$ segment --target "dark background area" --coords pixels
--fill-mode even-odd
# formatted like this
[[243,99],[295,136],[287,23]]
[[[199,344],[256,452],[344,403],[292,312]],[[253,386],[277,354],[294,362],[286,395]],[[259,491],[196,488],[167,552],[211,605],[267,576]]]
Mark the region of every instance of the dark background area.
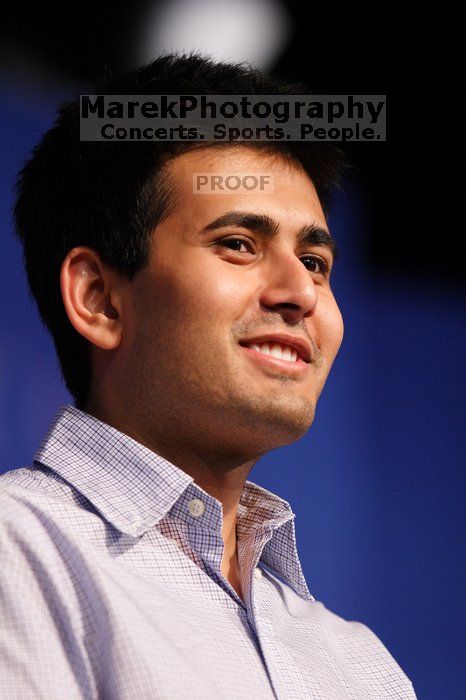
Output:
[[[317,7],[292,1],[284,4],[291,32],[265,68],[293,79],[306,81],[314,94],[387,94],[387,142],[350,144],[348,148],[355,169],[347,176],[344,195],[337,196],[330,223],[342,255],[335,268],[333,287],[345,320],[345,340],[318,406],[317,418],[308,435],[294,445],[273,452],[256,465],[250,478],[289,500],[297,516],[296,525],[300,555],[311,592],[341,617],[363,621],[377,634],[412,681],[420,700],[463,700],[465,692],[464,525],[464,311],[462,239],[463,169],[463,84],[459,34],[460,20],[445,7],[408,13],[406,7]],[[12,191],[16,173],[33,146],[51,124],[57,103],[75,91],[87,92],[108,66],[116,74],[138,63],[141,30],[157,3],[132,3],[22,6],[10,4],[1,26],[0,103],[1,152],[0,255],[5,264],[0,284],[3,311],[0,323],[0,436],[3,471],[28,464],[58,406],[72,401],[60,381],[52,345],[27,294],[19,246],[13,237],[11,223]],[[196,39],[199,28],[192,26],[193,44],[208,52],[210,48]],[[230,26],[226,22],[218,32],[227,39]]]
[[[465,271],[462,257],[440,247],[453,239],[459,243],[459,206],[462,198],[464,149],[460,131],[464,93],[458,17],[450,12],[423,8],[422,13],[409,13],[402,7],[353,7],[323,10],[311,4],[288,0],[285,6],[292,23],[292,34],[285,46],[267,68],[295,80],[304,80],[315,94],[387,94],[388,140],[375,146],[370,143],[349,144],[348,151],[367,194],[367,210],[372,222],[366,248],[374,263],[424,275],[431,275],[440,255],[449,280]],[[108,67],[117,75],[138,62],[136,51],[142,24],[151,17],[150,10],[157,4],[146,1],[107,4],[87,1],[78,6],[37,4],[26,9],[19,3],[10,5],[3,23],[4,63],[24,79],[69,84],[70,78],[83,88]],[[403,246],[394,245],[401,237]],[[193,43],[197,33],[193,27]]]

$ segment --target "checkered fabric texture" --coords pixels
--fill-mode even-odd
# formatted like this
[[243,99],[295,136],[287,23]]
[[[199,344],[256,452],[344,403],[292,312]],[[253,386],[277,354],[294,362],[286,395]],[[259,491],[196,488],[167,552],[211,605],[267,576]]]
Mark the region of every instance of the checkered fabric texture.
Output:
[[299,700],[415,700],[414,687],[385,647],[368,626],[336,616],[309,593],[296,548],[294,514],[288,502],[247,480],[236,519],[243,602],[222,574],[222,504],[195,484],[191,476],[126,435],[73,406],[64,406],[58,413],[30,466],[10,471],[0,477],[0,698],[7,700],[223,700]]

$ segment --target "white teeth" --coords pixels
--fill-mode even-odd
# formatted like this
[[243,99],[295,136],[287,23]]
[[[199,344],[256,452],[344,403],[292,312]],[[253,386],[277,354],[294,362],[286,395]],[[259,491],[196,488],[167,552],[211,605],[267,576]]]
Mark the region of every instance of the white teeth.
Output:
[[291,362],[297,362],[298,355],[296,351],[288,346],[283,346],[277,343],[263,343],[259,344],[255,343],[250,343],[249,347],[262,353],[273,357]]
[[286,353],[286,349],[276,343],[274,343],[271,348],[270,350],[270,354],[274,357],[275,357],[280,360],[287,360]]
[[288,359],[286,358],[285,357],[285,349],[281,347],[281,346],[277,344],[273,344],[271,348],[270,355],[278,359]]
[[288,361],[291,361],[291,355],[292,353],[291,348],[287,347],[284,347],[282,353],[282,358]]

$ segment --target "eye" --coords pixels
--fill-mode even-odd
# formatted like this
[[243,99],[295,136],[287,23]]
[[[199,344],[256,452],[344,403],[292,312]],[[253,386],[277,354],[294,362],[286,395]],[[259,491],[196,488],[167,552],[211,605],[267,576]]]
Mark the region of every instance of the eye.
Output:
[[310,263],[308,268],[311,272],[315,272],[323,274],[327,274],[329,270],[329,266],[327,262],[322,258],[315,256],[306,256],[300,259],[305,263]]
[[248,241],[244,239],[240,238],[228,238],[217,241],[217,245],[223,246],[228,248],[236,252],[245,252],[240,249],[242,245],[250,250],[246,252],[253,252],[252,244]]

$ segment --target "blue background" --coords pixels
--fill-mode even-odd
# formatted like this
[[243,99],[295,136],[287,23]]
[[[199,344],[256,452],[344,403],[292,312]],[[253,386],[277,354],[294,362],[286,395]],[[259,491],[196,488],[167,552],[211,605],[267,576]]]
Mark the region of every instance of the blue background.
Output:
[[[377,634],[412,681],[421,700],[458,699],[466,697],[465,653],[463,508],[465,479],[461,461],[462,405],[465,392],[462,352],[464,345],[459,283],[448,275],[448,250],[433,245],[430,275],[374,267],[366,253],[369,228],[366,193],[354,176],[337,202],[329,223],[343,255],[336,265],[332,284],[345,320],[345,339],[318,406],[316,420],[308,434],[294,445],[274,451],[257,464],[249,478],[289,500],[296,514],[298,548],[311,592],[330,609],[345,618],[363,621]],[[29,464],[34,451],[60,404],[73,402],[62,385],[51,339],[43,329],[33,302],[28,298],[19,245],[13,237],[11,223],[12,189],[16,173],[32,147],[51,122],[59,95],[33,96],[7,85],[0,89],[1,179],[0,221],[1,225],[0,406],[1,471]],[[403,214],[394,205],[393,245],[403,257]]]

